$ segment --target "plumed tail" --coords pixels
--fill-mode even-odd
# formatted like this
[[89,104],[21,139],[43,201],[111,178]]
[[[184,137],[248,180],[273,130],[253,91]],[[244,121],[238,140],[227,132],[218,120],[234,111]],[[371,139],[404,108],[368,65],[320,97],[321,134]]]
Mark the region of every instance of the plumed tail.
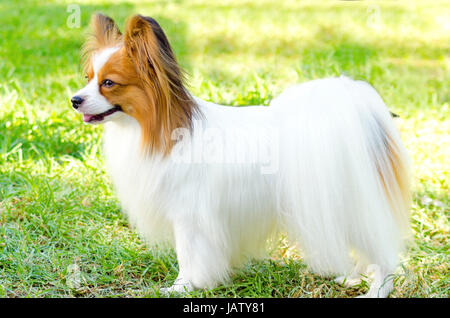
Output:
[[371,154],[375,161],[376,166],[383,189],[391,210],[402,234],[406,237],[410,235],[410,224],[409,220],[410,212],[411,193],[410,188],[410,176],[409,159],[405,149],[402,144],[400,137],[391,118],[384,116],[384,118],[375,117],[376,123],[377,137],[381,142],[381,147],[371,147]]

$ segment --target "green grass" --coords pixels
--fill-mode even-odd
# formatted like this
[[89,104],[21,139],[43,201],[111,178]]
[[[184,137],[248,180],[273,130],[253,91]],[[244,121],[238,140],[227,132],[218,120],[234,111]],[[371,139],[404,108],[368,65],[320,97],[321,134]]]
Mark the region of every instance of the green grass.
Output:
[[[149,249],[128,226],[104,169],[101,147],[101,128],[82,124],[80,117],[70,110],[69,97],[85,83],[79,64],[79,53],[91,13],[100,11],[111,16],[122,26],[129,15],[136,13],[153,16],[163,27],[181,64],[189,74],[189,88],[194,95],[218,103],[235,105],[266,104],[288,85],[320,77],[344,74],[369,81],[382,95],[390,109],[402,116],[401,129],[403,138],[412,158],[414,177],[414,199],[411,216],[414,239],[397,273],[392,297],[449,297],[449,178],[450,138],[449,94],[450,80],[450,4],[446,1],[381,1],[377,2],[329,1],[205,1],[81,1],[81,28],[67,28],[67,1],[2,0],[0,7],[0,297],[111,297],[118,296],[159,297],[159,287],[170,285],[178,273],[175,253],[167,249]],[[367,283],[349,290],[310,272],[294,249],[282,240],[267,261],[251,261],[226,285],[210,291],[197,291],[188,296],[196,297],[351,297],[367,291]]]

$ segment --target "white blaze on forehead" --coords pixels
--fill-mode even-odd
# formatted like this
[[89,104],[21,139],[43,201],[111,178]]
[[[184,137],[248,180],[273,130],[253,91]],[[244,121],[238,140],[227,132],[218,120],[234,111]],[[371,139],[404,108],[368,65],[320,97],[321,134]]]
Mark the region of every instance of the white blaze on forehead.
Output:
[[94,54],[93,59],[93,65],[94,77],[96,77],[99,71],[106,63],[113,54],[119,50],[119,47],[110,47],[112,48],[108,48],[104,49],[98,53]]

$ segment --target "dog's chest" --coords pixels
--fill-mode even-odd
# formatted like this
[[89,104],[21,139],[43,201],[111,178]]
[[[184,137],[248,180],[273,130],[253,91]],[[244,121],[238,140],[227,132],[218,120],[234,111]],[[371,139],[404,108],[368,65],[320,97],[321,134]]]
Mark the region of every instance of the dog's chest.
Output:
[[113,182],[116,191],[123,206],[128,210],[137,204],[145,204],[150,202],[157,191],[161,192],[161,186],[160,182],[164,179],[165,170],[159,160],[151,160],[142,153],[140,139],[141,141],[140,130],[136,123],[130,122],[125,125],[120,125],[116,123],[107,123],[111,125],[105,125],[104,144],[104,151],[106,159],[107,170]]

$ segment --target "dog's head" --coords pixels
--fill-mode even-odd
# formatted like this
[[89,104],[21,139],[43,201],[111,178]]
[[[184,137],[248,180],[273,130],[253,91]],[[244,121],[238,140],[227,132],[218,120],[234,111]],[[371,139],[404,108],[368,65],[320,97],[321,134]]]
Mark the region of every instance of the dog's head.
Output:
[[112,19],[101,14],[97,14],[92,17],[91,25],[93,32],[87,40],[83,48],[84,70],[88,83],[71,98],[73,109],[83,114],[83,121],[92,124],[97,124],[112,120],[116,120],[123,116],[131,116],[141,125],[143,146],[166,153],[171,150],[172,142],[170,135],[173,130],[180,127],[191,128],[193,115],[196,105],[192,98],[183,85],[182,74],[168,41],[162,29],[154,19],[137,15],[130,18],[123,35]]

